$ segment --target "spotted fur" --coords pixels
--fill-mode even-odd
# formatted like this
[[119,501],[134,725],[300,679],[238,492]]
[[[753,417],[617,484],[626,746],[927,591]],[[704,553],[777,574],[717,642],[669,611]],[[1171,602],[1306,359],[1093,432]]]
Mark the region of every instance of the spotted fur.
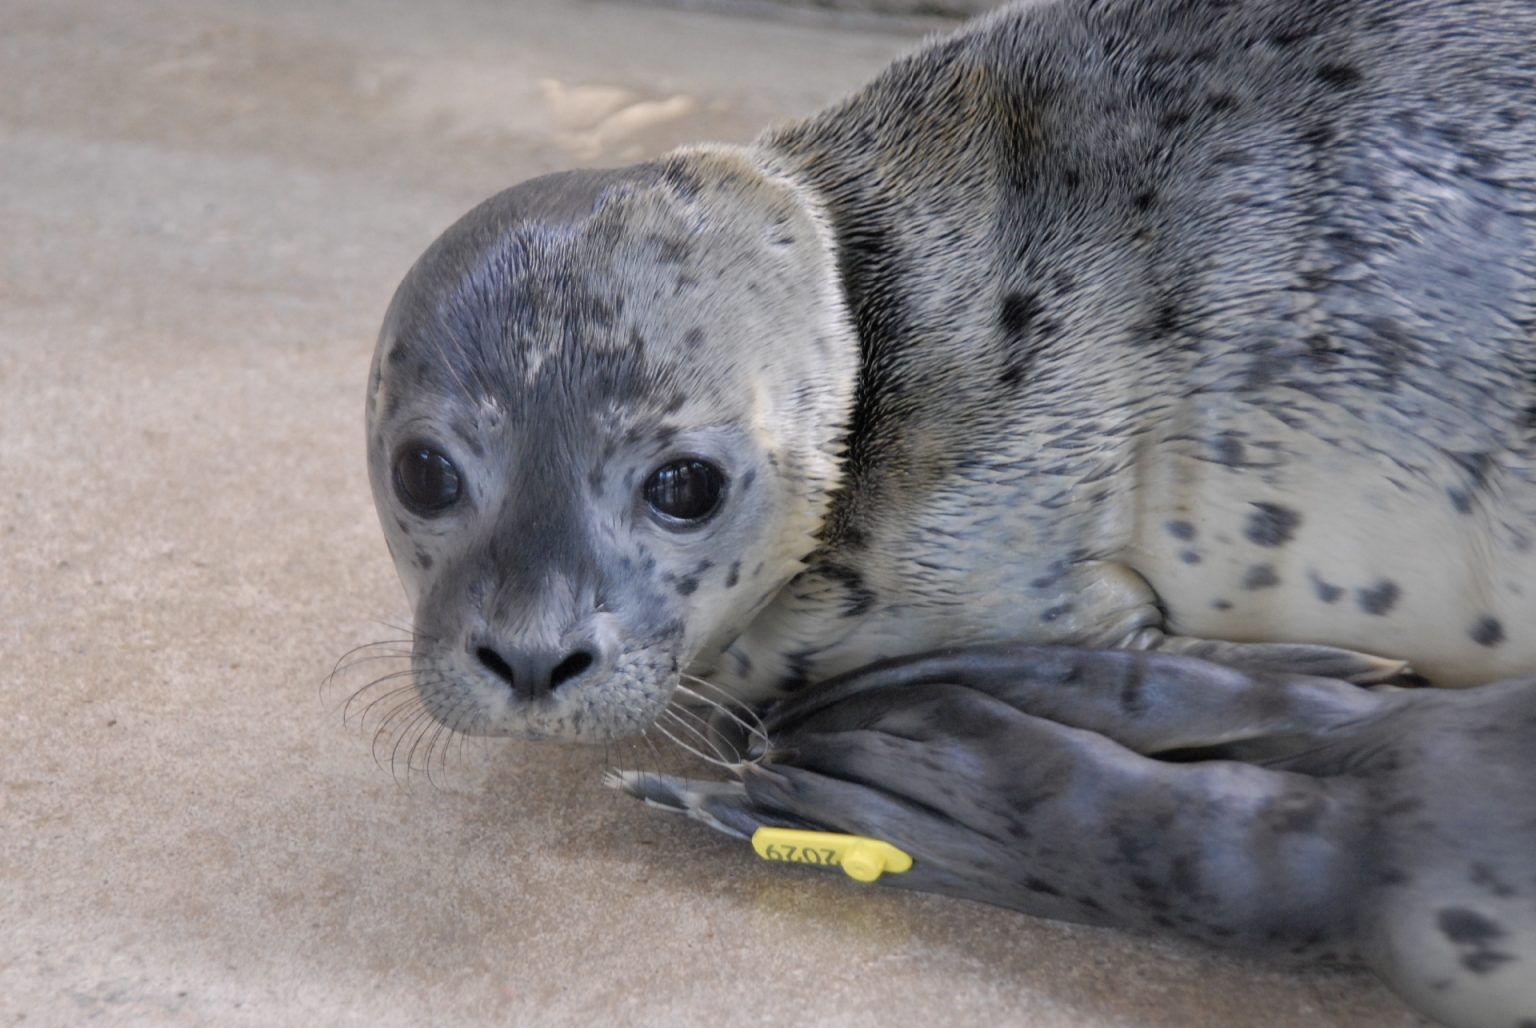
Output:
[[[382,523],[417,611],[419,668],[445,684],[436,712],[464,730],[591,739],[636,730],[689,668],[747,699],[765,699],[880,658],[941,646],[1010,641],[1180,650],[1230,662],[1378,681],[1412,665],[1436,684],[1468,684],[1536,670],[1536,554],[1536,88],[1536,6],[1414,0],[1244,0],[1204,6],[1165,0],[1061,0],[1006,9],[920,49],[843,102],[740,147],[694,147],[633,168],[536,179],[485,203],[436,242],[402,284],[381,334],[370,399],[370,464]],[[661,533],[635,509],[636,490],[659,458],[693,449],[718,456],[732,482],[726,507],[704,532]],[[430,521],[406,516],[391,492],[390,455],[412,433],[431,435],[465,465],[470,503]],[[596,654],[588,670],[546,695],[513,697],[473,659],[486,638],[511,652]]]

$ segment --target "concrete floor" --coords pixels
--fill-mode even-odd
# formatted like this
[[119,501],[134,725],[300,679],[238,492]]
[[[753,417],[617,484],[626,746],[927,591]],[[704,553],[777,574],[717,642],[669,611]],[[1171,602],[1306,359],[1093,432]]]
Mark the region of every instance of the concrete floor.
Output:
[[601,789],[602,751],[495,742],[454,748],[433,782],[370,742],[379,720],[344,726],[337,707],[367,676],[319,686],[337,655],[407,617],[366,494],[361,427],[363,385],[375,328],[395,282],[429,239],[473,201],[520,178],[571,164],[627,161],[694,138],[744,139],[770,119],[810,110],[871,74],[910,39],[596,3],[543,0],[265,0],[0,0],[0,706],[0,1022],[203,1024],[659,1023],[868,1024],[946,1023],[1295,1025],[1419,1023],[1368,977],[1274,967],[1178,944],[1047,923],[953,901],[904,895],[756,862],[746,850]]

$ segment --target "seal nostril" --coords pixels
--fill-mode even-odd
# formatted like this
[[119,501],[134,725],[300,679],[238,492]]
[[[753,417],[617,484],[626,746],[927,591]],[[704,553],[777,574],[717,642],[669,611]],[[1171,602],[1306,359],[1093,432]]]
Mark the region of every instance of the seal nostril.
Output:
[[550,686],[551,692],[565,682],[580,675],[593,664],[593,656],[585,650],[574,652],[553,669],[550,676]]
[[511,687],[516,687],[515,675],[511,666],[493,649],[483,646],[476,649],[475,656],[484,666],[506,682]]

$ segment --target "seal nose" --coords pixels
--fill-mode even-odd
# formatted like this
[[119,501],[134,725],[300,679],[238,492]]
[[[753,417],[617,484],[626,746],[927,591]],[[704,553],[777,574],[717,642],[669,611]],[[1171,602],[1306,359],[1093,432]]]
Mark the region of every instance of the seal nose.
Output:
[[566,653],[526,648],[506,648],[502,650],[483,644],[474,649],[474,656],[491,675],[504,683],[517,695],[525,699],[536,699],[551,693],[566,683],[581,676],[597,662],[593,648],[583,646]]

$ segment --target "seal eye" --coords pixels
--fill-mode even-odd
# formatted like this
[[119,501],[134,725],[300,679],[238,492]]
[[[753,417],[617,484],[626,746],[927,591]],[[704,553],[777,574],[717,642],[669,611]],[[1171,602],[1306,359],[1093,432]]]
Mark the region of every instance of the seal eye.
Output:
[[644,485],[643,495],[648,505],[664,522],[691,524],[703,521],[713,514],[720,504],[725,483],[724,474],[717,466],[696,458],[684,458],[664,465],[653,472]]
[[440,512],[455,503],[460,493],[460,475],[452,461],[444,454],[427,444],[413,443],[404,447],[397,453],[394,464],[394,481],[397,494],[404,505],[417,515],[430,515]]

